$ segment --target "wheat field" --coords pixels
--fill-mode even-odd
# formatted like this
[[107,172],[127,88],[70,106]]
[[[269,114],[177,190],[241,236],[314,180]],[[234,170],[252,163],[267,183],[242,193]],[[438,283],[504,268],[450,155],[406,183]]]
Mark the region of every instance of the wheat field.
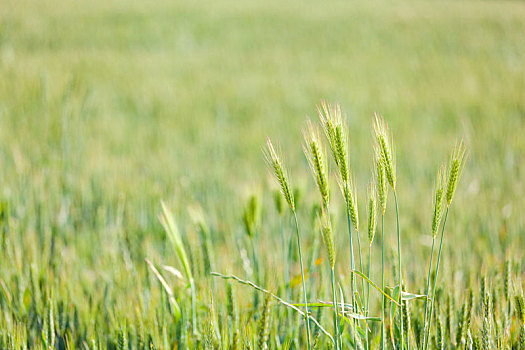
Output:
[[525,3],[518,1],[410,1],[248,2],[100,0],[85,2],[2,0],[0,9],[0,349],[525,349],[524,255],[525,159]]

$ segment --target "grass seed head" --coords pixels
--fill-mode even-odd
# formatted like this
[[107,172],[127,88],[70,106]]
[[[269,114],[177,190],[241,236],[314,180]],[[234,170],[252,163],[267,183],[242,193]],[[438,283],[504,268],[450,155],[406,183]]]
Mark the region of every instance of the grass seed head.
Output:
[[472,321],[473,308],[474,300],[474,294],[472,289],[470,287],[467,302],[466,312],[465,321],[465,332],[469,332]]
[[350,187],[349,198],[348,200],[350,204],[351,219],[355,229],[357,232],[359,229],[359,218],[358,214],[357,197],[357,192],[355,184],[355,182],[352,178],[349,185]]
[[246,232],[250,238],[254,236],[259,224],[260,220],[260,216],[259,203],[258,199],[256,195],[251,195],[245,207],[243,215],[243,221],[245,228]]
[[350,174],[349,168],[348,155],[347,129],[342,116],[340,105],[336,104],[332,105],[322,100],[321,105],[318,109],[319,116],[323,130],[329,142],[333,157],[338,169],[341,182],[348,183]]
[[441,318],[438,314],[437,319],[437,331],[436,329],[437,334],[436,349],[441,350],[445,349],[444,335],[444,331],[443,326],[441,320]]
[[339,171],[341,179],[344,182],[348,181],[349,177],[348,156],[348,145],[346,133],[346,127],[342,121],[336,126],[335,133],[335,145],[337,154]]
[[396,171],[395,152],[393,144],[393,138],[387,124],[383,118],[376,113],[374,119],[373,127],[374,129],[376,140],[376,145],[379,150],[384,163],[386,176],[389,183],[393,190],[395,190],[396,182]]
[[295,213],[295,206],[294,195],[289,182],[288,177],[286,170],[283,165],[280,157],[276,151],[270,139],[268,137],[267,142],[267,151],[266,158],[268,162],[274,173],[276,179],[281,189],[281,192],[286,200],[291,210]]
[[335,269],[335,249],[333,233],[329,216],[327,212],[323,210],[321,218],[321,227],[323,239],[327,250],[328,258],[330,265],[331,269]]
[[329,199],[329,192],[328,179],[325,159],[326,159],[324,148],[320,140],[318,131],[314,127],[308,119],[307,124],[307,128],[304,132],[305,143],[303,146],[304,151],[323,201],[324,205],[328,207]]
[[357,231],[358,229],[358,215],[355,186],[354,186],[349,165],[348,154],[347,128],[342,117],[340,106],[338,104],[332,105],[322,101],[318,110],[321,123],[326,136],[329,142],[334,160],[338,169],[338,182],[351,215],[351,221]]
[[433,200],[434,204],[434,209],[432,223],[432,238],[435,239],[442,219],[443,210],[442,209],[442,202],[445,188],[446,174],[446,169],[444,165],[438,170]]
[[[335,154],[335,141],[334,143],[335,137],[335,119],[336,111],[332,105],[323,100],[321,102],[321,106],[317,106],[318,113],[321,124],[324,132],[328,140],[333,154]],[[334,157],[337,164],[338,159]]]
[[227,281],[226,286],[227,314],[232,323],[232,324],[235,328],[237,325],[237,299],[232,285],[231,282]]
[[405,300],[404,302],[403,300],[401,305],[402,311],[402,324],[405,334],[409,334],[411,330],[411,317],[410,306],[409,301]]
[[519,344],[519,349],[525,349],[525,325],[523,325],[520,327]]
[[275,206],[278,214],[281,216],[284,214],[284,203],[282,195],[278,189],[275,189],[273,192],[273,197]]
[[510,294],[510,268],[511,263],[509,258],[508,257],[505,261],[504,266],[504,272],[503,270],[504,278],[503,282],[504,284],[504,292],[505,300],[509,300]]
[[522,325],[525,323],[525,303],[523,295],[520,294],[515,296],[515,301],[516,315],[518,319]]
[[374,182],[370,182],[368,189],[368,234],[369,244],[372,245],[375,233],[376,225],[376,217],[377,201],[376,186]]
[[466,158],[466,147],[462,139],[456,146],[454,150],[451,155],[449,163],[449,172],[447,182],[446,198],[447,202],[447,206],[450,206],[458,183],[461,176],[464,165]]
[[387,196],[388,192],[387,187],[385,167],[384,161],[381,155],[379,148],[375,146],[375,163],[376,167],[377,189],[377,194],[379,203],[379,207],[383,216],[386,210]]
[[268,341],[270,330],[270,313],[271,295],[266,293],[262,307],[258,327],[258,349],[263,350],[268,349]]
[[120,327],[119,332],[118,330],[117,340],[118,350],[123,350],[128,349],[128,339],[127,332],[125,328]]
[[357,203],[357,196],[356,191],[355,182],[350,176],[350,182],[344,183],[338,180],[339,185],[343,194],[347,207],[350,213],[351,222],[357,232],[359,229],[359,219]]

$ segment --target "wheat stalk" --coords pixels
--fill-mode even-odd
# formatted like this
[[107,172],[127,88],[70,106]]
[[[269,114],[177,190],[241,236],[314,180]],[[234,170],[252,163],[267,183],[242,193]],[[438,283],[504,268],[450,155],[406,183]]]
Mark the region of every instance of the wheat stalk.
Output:
[[289,182],[287,172],[282,163],[281,158],[275,149],[270,139],[268,137],[267,142],[267,146],[266,159],[269,165],[273,170],[276,179],[280,188],[281,192],[288,204],[291,210],[295,213],[295,204],[294,195]]
[[[318,107],[319,118],[326,137],[328,140],[334,160],[338,170],[338,181],[345,200],[347,211],[351,267],[351,271],[355,271],[355,264],[353,242],[351,230],[353,224],[356,232],[360,266],[360,271],[362,271],[362,265],[359,230],[359,220],[354,182],[350,174],[348,156],[348,152],[347,129],[342,117],[341,109],[339,104],[332,105],[321,100],[321,107]],[[356,290],[356,280],[354,275],[352,275],[351,292],[354,304],[355,302],[354,293]],[[362,288],[364,292],[364,283],[362,283]]]
[[[390,131],[387,124],[383,118],[376,113],[374,117],[373,126],[375,137],[375,148],[378,150],[384,166],[386,177],[393,191],[396,210],[397,238],[398,260],[398,285],[399,289],[398,304],[401,304],[401,297],[403,293],[402,284],[402,261],[401,238],[399,219],[399,212],[396,185],[396,162],[394,146],[392,133]],[[404,336],[403,321],[401,316],[399,319],[399,328],[401,332],[401,347],[403,350],[405,341]]]
[[[368,265],[368,278],[371,279],[372,246],[375,234],[376,226],[377,197],[377,192],[375,183],[371,180],[368,187],[368,237],[369,245],[368,258],[369,256]],[[367,296],[366,315],[370,314],[369,313],[370,303],[370,284],[367,284]],[[368,350],[369,344],[368,335],[369,331],[366,331],[366,346]]]
[[447,202],[447,207],[444,216],[442,228],[435,275],[431,301],[428,325],[425,340],[426,342],[423,348],[425,350],[430,332],[433,313],[432,314],[439,272],[440,263],[445,229],[450,206],[465,163],[466,159],[466,147],[462,139],[456,146],[452,152],[449,163],[448,169],[449,173],[448,174],[445,198]]
[[387,177],[388,182],[394,191],[396,186],[396,165],[395,154],[392,135],[385,120],[381,116],[376,113],[374,117],[374,121],[373,126],[376,138],[376,146],[379,151],[384,163],[385,168],[385,172]]
[[446,199],[447,203],[447,208],[451,204],[458,182],[463,170],[466,159],[466,147],[462,139],[456,146],[454,150],[451,155],[449,163],[449,173],[447,181]]
[[331,277],[332,300],[333,308],[333,321],[334,333],[335,345],[336,349],[340,349],[339,338],[340,338],[339,331],[338,315],[337,306],[336,288],[335,273],[335,258],[336,260],[334,241],[333,233],[330,219],[329,215],[325,209],[323,209],[321,215],[321,230],[323,239],[327,252],[328,259],[330,267]]
[[310,341],[311,336],[309,318],[308,300],[304,272],[304,268],[302,255],[298,221],[295,206],[294,196],[289,182],[287,173],[284,167],[280,157],[277,153],[269,137],[267,140],[267,154],[266,158],[274,172],[275,177],[281,188],[281,192],[285,198],[293,214],[295,225],[299,259],[300,261],[301,275],[305,308],[305,320],[307,332],[307,340],[308,350],[312,349]]
[[430,285],[430,277],[432,266],[435,243],[435,238],[441,222],[442,216],[442,203],[446,181],[445,173],[446,175],[446,169],[443,164],[438,171],[435,184],[435,188],[433,198],[433,213],[431,229],[432,235],[432,245],[431,249],[430,260],[427,277],[426,295],[424,311],[424,321],[423,344],[425,343],[426,332],[427,324],[427,318],[428,300]]
[[[382,157],[378,146],[376,145],[374,149],[376,171],[377,187],[376,185],[377,194],[381,216],[381,287],[383,291],[385,288],[385,282],[384,275],[385,267],[384,244],[384,217],[386,209],[388,191],[387,190],[387,184],[385,167],[383,158]],[[384,349],[385,345],[385,303],[384,298],[382,298],[381,307],[381,318],[382,322],[381,329],[381,349]]]

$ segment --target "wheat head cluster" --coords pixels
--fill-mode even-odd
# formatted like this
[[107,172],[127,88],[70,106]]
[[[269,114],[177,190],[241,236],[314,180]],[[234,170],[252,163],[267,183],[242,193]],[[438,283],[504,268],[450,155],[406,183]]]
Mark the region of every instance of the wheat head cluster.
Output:
[[[318,123],[307,119],[303,134],[303,150],[318,193],[318,205],[313,214],[314,226],[324,244],[329,280],[330,300],[320,300],[311,298],[310,263],[303,253],[304,228],[297,209],[296,192],[281,149],[268,137],[264,151],[269,168],[279,189],[274,196],[277,211],[281,220],[286,216],[286,205],[292,218],[296,251],[292,252],[292,236],[287,244],[281,225],[282,259],[284,285],[277,289],[278,294],[259,285],[264,281],[255,274],[256,282],[229,275],[212,272],[214,276],[244,284],[265,295],[261,308],[257,334],[258,348],[265,349],[271,344],[286,347],[349,349],[448,349],[453,348],[476,349],[525,349],[525,308],[523,293],[516,282],[514,289],[514,310],[511,306],[511,259],[505,261],[502,299],[495,288],[491,289],[485,277],[480,282],[481,290],[478,309],[475,307],[473,290],[469,289],[459,310],[454,332],[452,298],[443,296],[443,289],[439,285],[448,216],[467,160],[468,150],[462,138],[454,145],[448,160],[437,166],[433,192],[431,196],[432,208],[428,231],[431,242],[428,260],[421,263],[428,267],[424,286],[408,286],[404,276],[403,235],[399,211],[395,145],[393,135],[385,119],[377,113],[372,118],[372,165],[365,198],[359,198],[349,155],[349,132],[345,116],[339,105],[322,101],[317,109]],[[269,341],[268,306],[271,301],[286,308],[284,319],[281,313],[274,316],[279,323],[289,322],[290,312],[300,319],[303,326],[294,341]],[[251,197],[245,211],[244,220],[247,232],[255,241],[258,223],[257,198]],[[337,210],[332,203],[335,195],[340,195],[345,211],[347,229],[334,228],[334,217]],[[362,242],[359,209],[359,201],[365,201],[366,215],[366,235]],[[292,278],[291,257],[298,256],[300,275]],[[293,302],[292,285],[301,285],[301,301]],[[348,248],[338,246],[340,235],[347,235]],[[232,344],[238,346],[239,329],[235,329]],[[372,274],[374,263],[379,265],[380,277]],[[393,223],[385,221],[388,210],[392,210]],[[233,316],[233,327],[239,327],[238,318]],[[254,266],[258,265],[256,252],[252,254]],[[473,328],[474,318],[478,320],[478,330]],[[332,182],[336,183],[339,191],[333,191]],[[327,317],[323,310],[329,309],[331,316]],[[228,292],[231,296],[231,285],[227,281]],[[331,327],[324,324],[331,319]],[[385,251],[392,253],[385,257]]]

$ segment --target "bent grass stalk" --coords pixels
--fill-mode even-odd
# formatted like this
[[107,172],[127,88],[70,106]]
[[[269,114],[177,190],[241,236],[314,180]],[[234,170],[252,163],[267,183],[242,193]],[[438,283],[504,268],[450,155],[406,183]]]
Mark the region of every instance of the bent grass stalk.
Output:
[[249,286],[265,294],[269,295],[276,300],[281,304],[295,311],[301,316],[306,319],[308,317],[320,330],[324,334],[334,343],[334,340],[332,336],[317,320],[317,319],[311,316],[308,316],[296,306],[284,300],[278,296],[248,280],[244,280],[232,274],[228,275],[224,275],[220,273],[216,272],[211,272],[212,276],[221,278],[225,280],[229,280],[232,279],[241,284]]
[[195,302],[196,297],[195,292],[195,285],[193,275],[191,269],[189,260],[187,256],[181,236],[172,214],[163,201],[161,201],[162,211],[159,219],[175,249],[176,253],[185,273],[186,278],[190,285],[191,297],[192,323],[192,331],[195,335],[197,331],[196,309]]
[[154,274],[161,284],[165,291],[168,296],[168,299],[172,306],[174,311],[175,317],[177,321],[181,318],[181,312],[180,307],[177,302],[174,296],[172,289],[171,289],[166,281],[160,273],[151,262],[149,259],[145,258],[145,260],[148,265]]

